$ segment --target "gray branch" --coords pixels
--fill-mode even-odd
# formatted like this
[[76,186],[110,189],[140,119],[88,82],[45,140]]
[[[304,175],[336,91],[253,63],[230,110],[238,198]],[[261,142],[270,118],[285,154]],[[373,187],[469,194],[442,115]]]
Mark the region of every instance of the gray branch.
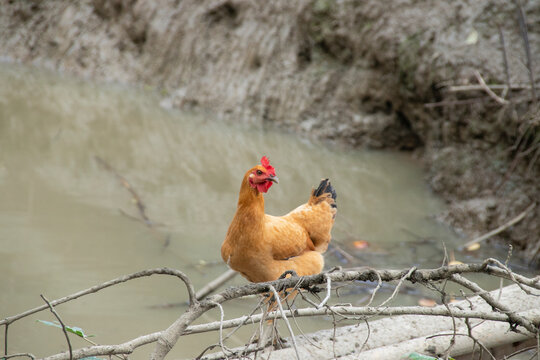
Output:
[[[190,303],[196,302],[195,292],[192,284],[188,277],[182,271],[166,268],[159,268],[155,269],[150,269],[126,275],[92,287],[50,302],[51,306],[55,306],[78,298],[90,294],[95,293],[103,289],[131,280],[143,277],[145,277],[157,274],[175,276],[181,279],[186,285],[188,292]],[[49,308],[46,304],[16,315],[0,320],[0,325],[8,325],[20,319]]]
[[[536,332],[535,328],[530,320],[511,313],[501,304],[487,297],[482,289],[473,287],[471,283],[459,275],[470,273],[485,273],[540,290],[540,277],[530,278],[513,273],[506,268],[501,268],[498,260],[488,259],[479,264],[462,264],[431,269],[378,270],[370,269],[352,269],[328,272],[306,277],[291,277],[266,283],[252,283],[242,286],[229,288],[215,295],[210,296],[200,302],[195,299],[195,293],[188,278],[180,271],[168,269],[160,269],[148,270],[122,277],[72,295],[51,302],[51,304],[58,304],[134,278],[156,274],[165,274],[179,276],[186,284],[191,301],[189,308],[173,323],[166,330],[142,336],[118,345],[103,345],[93,346],[73,351],[73,359],[92,356],[122,354],[131,354],[137,347],[156,342],[156,346],[150,358],[154,360],[162,360],[176,344],[180,336],[197,333],[222,329],[260,321],[260,315],[194,326],[189,326],[205,312],[229,300],[246,296],[270,292],[272,287],[279,291],[292,288],[301,289],[311,289],[315,286],[331,282],[370,281],[374,282],[406,280],[413,283],[417,282],[426,284],[446,279],[451,279],[476,292],[489,304],[495,308],[494,312],[486,311],[464,310],[452,307],[451,312],[446,308],[402,307],[373,307],[327,306],[318,309],[314,307],[294,311],[284,310],[283,315],[279,312],[273,312],[267,315],[269,320],[279,318],[284,315],[293,317],[304,316],[329,315],[347,317],[356,316],[362,318],[379,315],[393,316],[406,314],[411,315],[453,316],[457,318],[471,318],[510,323],[513,327],[521,326],[529,331]],[[37,308],[3,320],[0,324],[7,324],[41,310]],[[49,360],[69,360],[69,352],[64,352],[45,358]]]

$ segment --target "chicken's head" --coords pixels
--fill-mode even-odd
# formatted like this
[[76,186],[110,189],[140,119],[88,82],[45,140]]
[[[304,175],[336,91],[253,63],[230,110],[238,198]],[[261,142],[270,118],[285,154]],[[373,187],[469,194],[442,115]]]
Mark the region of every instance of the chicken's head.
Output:
[[261,160],[261,165],[258,165],[251,169],[249,177],[249,183],[251,187],[257,190],[262,193],[266,193],[273,183],[278,183],[278,179],[275,173],[274,167],[270,165],[269,159],[264,155]]

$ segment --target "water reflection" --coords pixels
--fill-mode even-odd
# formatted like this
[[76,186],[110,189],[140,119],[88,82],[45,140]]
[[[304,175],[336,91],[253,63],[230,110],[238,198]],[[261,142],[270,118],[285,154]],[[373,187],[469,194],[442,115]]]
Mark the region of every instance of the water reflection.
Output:
[[[442,204],[427,189],[419,163],[403,154],[333,149],[281,133],[218,123],[210,117],[184,114],[159,108],[156,94],[143,89],[135,90],[118,85],[98,85],[18,66],[2,64],[0,70],[0,295],[1,318],[41,304],[39,293],[54,299],[124,274],[148,268],[168,266],[186,271],[198,288],[225,270],[220,258],[220,246],[235,209],[242,175],[264,154],[270,158],[281,181],[267,195],[267,212],[277,215],[285,213],[308,199],[311,188],[323,177],[329,177],[337,190],[339,211],[334,234],[336,244],[357,256],[357,263],[350,264],[337,252],[327,255],[327,265],[366,265],[378,267],[438,266],[442,260],[442,242],[450,249],[457,240],[451,231],[433,221],[433,216],[442,210]],[[135,336],[165,328],[182,312],[183,308],[151,309],[149,305],[177,302],[185,298],[184,288],[176,279],[161,278],[140,280],[61,306],[61,314],[67,323],[84,328],[87,333],[96,334],[95,342],[120,343]],[[52,320],[49,314],[43,313],[12,325],[10,329],[10,352],[31,352],[39,356],[57,352],[65,347],[62,333],[33,322],[37,319]],[[147,217],[163,226],[150,228],[124,214],[139,215],[130,194],[114,174],[101,167],[95,156],[102,158],[130,182],[145,205]],[[191,337],[175,348],[176,356],[193,356],[205,344],[215,340],[214,334]],[[249,300],[230,304],[226,314],[230,317],[248,311],[254,305]],[[367,241],[371,248],[367,255],[354,247],[355,241]],[[249,330],[238,333],[238,342],[246,341]],[[144,349],[133,358],[146,357]]]

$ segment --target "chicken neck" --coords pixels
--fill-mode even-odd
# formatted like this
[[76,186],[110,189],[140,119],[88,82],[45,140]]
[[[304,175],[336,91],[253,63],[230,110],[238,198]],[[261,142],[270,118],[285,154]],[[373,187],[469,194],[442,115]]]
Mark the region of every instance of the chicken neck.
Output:
[[257,189],[252,187],[249,182],[249,171],[244,177],[240,190],[237,211],[236,216],[242,216],[252,218],[253,224],[261,222],[264,218],[264,199],[263,194],[258,191]]

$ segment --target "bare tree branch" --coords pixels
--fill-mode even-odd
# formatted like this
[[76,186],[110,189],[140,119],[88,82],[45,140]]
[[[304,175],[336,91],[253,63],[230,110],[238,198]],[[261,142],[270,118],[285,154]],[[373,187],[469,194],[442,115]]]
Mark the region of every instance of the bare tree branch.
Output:
[[377,292],[382,286],[382,280],[379,273],[376,270],[375,273],[377,277],[377,285],[374,290],[373,290],[370,298],[366,306],[370,306],[372,303],[375,297]]
[[128,182],[126,178],[117,172],[112,166],[99,156],[94,156],[95,160],[105,169],[113,174],[118,180],[125,189],[129,191],[135,204],[137,207],[141,219],[132,216],[127,214],[121,211],[126,215],[132,219],[142,221],[146,226],[151,227],[155,224],[150,220],[146,214],[146,207],[138,194],[134,189],[132,185]]
[[[289,289],[306,289],[312,291],[321,291],[315,286],[336,282],[363,281],[377,282],[401,280],[420,283],[425,285],[448,279],[461,284],[479,295],[497,311],[464,310],[450,306],[450,309],[444,307],[428,308],[415,306],[409,307],[355,307],[348,305],[325,306],[317,309],[317,304],[313,302],[313,308],[277,311],[266,314],[266,319],[274,319],[291,316],[297,317],[302,316],[329,315],[349,319],[357,319],[362,320],[370,316],[415,314],[437,316],[452,316],[456,318],[479,319],[509,323],[515,328],[521,326],[534,333],[536,329],[533,324],[539,321],[536,313],[525,317],[514,314],[501,304],[488,295],[479,286],[460,276],[469,273],[483,273],[510,280],[521,285],[540,290],[540,277],[530,278],[514,273],[495,259],[487,259],[479,264],[462,264],[450,266],[444,266],[434,269],[411,269],[395,270],[353,269],[334,271],[303,277],[294,276],[267,283],[252,283],[242,286],[229,288],[202,301],[193,300],[187,310],[166,330],[142,336],[118,345],[102,345],[73,350],[73,358],[78,359],[82,357],[132,353],[136,348],[156,341],[157,343],[150,359],[163,359],[176,343],[179,337],[185,335],[240,326],[247,323],[255,323],[261,319],[263,315],[256,315],[206,324],[189,326],[205,312],[229,300],[245,296],[271,292],[272,288],[277,292]],[[151,275],[155,273],[179,276],[187,284],[192,300],[195,295],[190,282],[183,273],[168,269],[153,269],[129,275],[61,299],[55,300],[57,304],[132,278]],[[5,325],[39,310],[39,308],[2,320]],[[69,360],[69,352],[49,356],[46,360]]]
[[499,39],[501,44],[501,48],[503,63],[504,73],[505,71],[506,88],[504,88],[501,97],[504,98],[511,92],[512,88],[510,79],[510,75],[507,56],[505,41],[504,36],[501,25],[497,23],[497,27],[499,35]]
[[531,87],[532,102],[536,102],[537,98],[536,95],[535,82],[533,68],[530,46],[527,27],[526,23],[525,14],[520,0],[515,0],[517,8],[517,15],[521,34],[523,39],[526,57],[527,61],[527,65]]
[[450,279],[455,282],[465,287],[474,292],[474,294],[479,296],[483,298],[486,302],[494,308],[502,312],[507,316],[510,321],[512,326],[520,325],[526,328],[530,332],[535,334],[538,330],[536,326],[528,320],[524,318],[517,315],[506,306],[502,304],[493,298],[488,292],[484,290],[475,283],[455,273]]
[[72,348],[68,333],[67,332],[66,327],[58,313],[55,310],[51,304],[45,297],[45,296],[41,294],[40,296],[46,303],[50,309],[50,310],[60,323],[61,327],[66,339],[68,345],[70,358],[68,359],[72,360],[73,359]]
[[[182,271],[166,268],[158,268],[154,269],[145,270],[120,277],[92,287],[50,302],[52,306],[58,305],[101,290],[115,285],[135,279],[149,276],[157,274],[175,276],[181,279],[185,284],[187,288],[190,301],[190,303],[196,303],[195,292],[192,284],[188,277]],[[13,316],[7,317],[0,321],[0,325],[8,325],[22,318],[44,310],[48,308],[48,305],[43,305]]]
[[[151,343],[156,342],[160,336],[162,332],[157,332],[141,336],[121,344],[115,345],[101,345],[88,347],[76,350],[73,351],[73,359],[79,359],[89,357],[105,355],[130,354],[138,347]],[[66,352],[61,353],[44,358],[44,360],[68,360],[70,355]]]
[[[490,265],[492,263],[489,259],[480,264],[463,264],[452,266],[447,266],[431,270],[416,270],[411,272],[411,269],[398,271],[394,270],[388,270],[378,271],[382,280],[387,281],[401,279],[405,277],[414,282],[422,282],[438,280],[445,278],[449,278],[454,274],[472,272],[486,272],[507,278],[509,277],[507,273]],[[207,310],[200,310],[206,306],[211,307],[207,300],[201,303],[198,309],[197,308],[187,312],[165,331],[161,340],[158,343],[150,359],[163,359],[190,323],[191,318],[195,319],[203,312]],[[256,293],[268,292],[271,285],[280,290],[295,287],[300,279],[296,277],[291,277],[272,282],[256,284],[251,284],[238,288],[232,288],[220,294],[211,297],[212,300],[220,303],[228,299]],[[327,275],[333,281],[339,281],[366,280],[373,281],[373,271],[368,269],[363,271],[342,271],[329,273],[319,274],[302,278],[303,282],[301,288],[308,288],[313,285],[325,282]],[[540,287],[537,280],[534,281],[529,278],[531,284]],[[378,308],[377,313],[372,315],[382,314]]]
[[378,306],[382,306],[381,307],[385,305],[395,297],[404,281],[410,277],[412,273],[416,270],[416,267],[412,267],[403,277],[401,277],[398,283],[390,297],[388,298],[382,303]]
[[[224,327],[220,326],[219,331],[219,344],[221,348],[223,353],[225,353],[226,349],[223,339],[223,328]],[[224,320],[224,310],[221,304],[217,303],[214,304],[220,309],[220,324],[222,324]]]
[[276,302],[278,306],[279,311],[283,320],[284,320],[291,335],[292,342],[294,347],[297,359],[300,360],[300,356],[298,352],[298,347],[297,349],[296,341],[294,338],[294,334],[290,324],[284,312],[279,295],[276,290],[272,285],[270,285],[270,289],[274,296]]
[[[388,307],[389,308],[369,307],[339,306],[328,306],[318,309],[313,307],[294,310],[284,310],[284,315],[298,317],[327,316],[333,313],[340,315],[365,317],[366,316],[385,316],[408,315],[447,316],[452,316],[465,319],[469,318],[502,322],[508,322],[508,315],[483,311],[463,310],[454,308],[450,311],[444,308],[432,308],[420,306]],[[257,322],[261,320],[263,316],[259,314],[251,316],[244,316],[230,320],[226,320],[221,323],[219,321],[203,324],[191,326],[185,329],[184,335],[194,334],[219,330],[220,326],[224,329],[234,327],[246,323]],[[267,319],[277,319],[281,318],[281,314],[275,311],[267,314]]]
[[8,355],[8,336],[9,324],[5,324],[4,335],[4,355]]
[[17,357],[28,357],[33,360],[37,359],[36,358],[33,354],[29,353],[15,353],[17,354],[6,355],[1,358],[3,359],[7,359]]
[[325,305],[330,298],[331,296],[331,280],[330,278],[326,276],[327,284],[327,293],[325,297],[317,307],[318,308],[320,308]]
[[519,222],[532,210],[536,207],[536,203],[532,202],[526,209],[515,217],[509,220],[509,221],[493,230],[485,234],[470,241],[463,245],[465,248],[473,244],[486,240],[495,235],[496,235]]
[[209,283],[199,290],[196,294],[196,299],[201,300],[210,294],[215,290],[228,281],[233,278],[238,274],[235,270],[230,269]]
[[504,105],[508,104],[508,101],[500,97],[491,90],[486,84],[484,80],[478,71],[475,71],[474,74],[482,89],[493,99],[498,103],[502,105]]
[[[471,84],[469,85],[456,85],[450,86],[446,89],[450,92],[476,91],[485,89],[480,85]],[[513,90],[517,90],[530,89],[530,85],[524,84],[514,84],[510,86],[508,84],[504,85],[500,84],[494,84],[492,85],[486,85],[492,90],[504,90],[509,87]]]
[[487,347],[482,344],[469,334],[463,334],[454,332],[450,334],[444,334],[446,333],[441,334],[437,334],[432,336],[427,337],[432,338],[446,336],[451,336],[455,339],[456,336],[461,336],[470,337],[474,342],[474,343],[479,345],[483,351],[486,351],[491,358],[491,359],[496,360],[497,360],[491,353],[487,348]]
[[156,346],[150,357],[151,360],[162,360],[170,351],[189,324],[190,324],[206,311],[216,306],[215,303],[221,303],[226,300],[222,295],[214,295],[208,300],[193,305],[168,328],[159,334]]

